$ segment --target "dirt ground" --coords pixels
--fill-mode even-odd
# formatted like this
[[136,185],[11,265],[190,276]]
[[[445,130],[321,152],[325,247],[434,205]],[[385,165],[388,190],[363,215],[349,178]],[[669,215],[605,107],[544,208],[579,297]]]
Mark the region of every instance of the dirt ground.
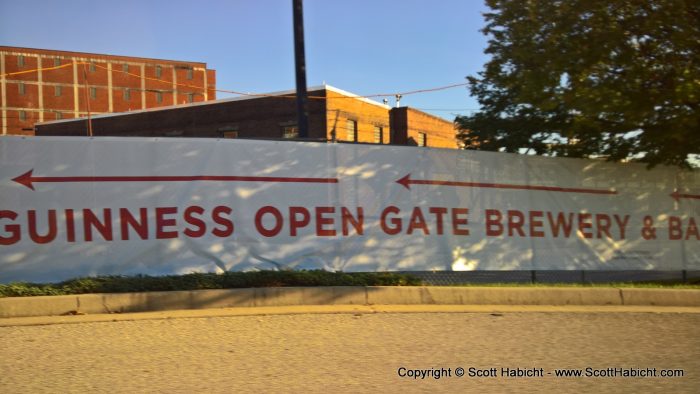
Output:
[[[493,313],[369,313],[309,314],[190,317],[187,312],[174,313],[169,318],[0,327],[0,391],[7,393],[68,392],[162,392],[181,393],[204,392],[564,392],[697,392],[700,382],[700,313],[510,312]],[[555,377],[555,369],[581,369],[604,375],[609,368],[641,371],[682,370],[682,377]],[[502,377],[504,367],[516,371],[543,376]],[[495,371],[496,376],[469,377],[470,372],[485,374]],[[458,376],[458,368],[463,368],[464,376]]]

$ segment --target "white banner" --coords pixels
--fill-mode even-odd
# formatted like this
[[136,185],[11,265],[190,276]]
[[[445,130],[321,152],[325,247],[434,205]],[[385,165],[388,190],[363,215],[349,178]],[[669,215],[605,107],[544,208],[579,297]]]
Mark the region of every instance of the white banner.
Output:
[[481,152],[392,146],[234,140],[125,138],[5,137],[0,138],[0,284],[12,281],[55,281],[86,275],[168,274],[278,268],[356,271],[495,270],[700,270],[700,175],[667,167],[648,170],[642,165]]

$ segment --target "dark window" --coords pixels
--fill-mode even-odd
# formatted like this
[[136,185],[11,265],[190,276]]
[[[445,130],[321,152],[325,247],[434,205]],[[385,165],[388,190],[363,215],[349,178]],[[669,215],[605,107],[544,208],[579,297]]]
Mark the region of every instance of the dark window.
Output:
[[346,127],[347,131],[347,140],[352,142],[356,142],[358,141],[357,130],[357,121],[353,120],[348,120],[347,123]]
[[22,110],[20,111],[19,112],[19,117],[20,121],[26,121],[27,118],[26,111]]
[[54,58],[54,66],[57,67],[61,65],[61,59],[59,58]]
[[89,70],[90,72],[94,72],[96,71],[96,67],[94,62],[93,64],[92,61],[89,66]]
[[125,88],[123,91],[123,99],[128,101],[129,100],[131,99],[131,93],[129,88]]
[[25,65],[25,59],[23,55],[19,55],[17,59],[18,68],[19,67],[24,67]]
[[382,144],[383,142],[383,127],[379,126],[374,126],[374,142],[377,143]]
[[26,92],[25,84],[23,82],[19,82],[18,85],[18,89],[19,95],[24,95]]
[[90,91],[89,89],[90,94],[90,98],[92,99],[96,99],[96,94],[97,90],[96,87],[90,87]]
[[156,78],[160,78],[162,74],[162,69],[160,65],[157,65],[155,68],[155,72]]
[[56,112],[56,119],[59,120],[63,119],[63,113],[61,112]]
[[282,137],[285,138],[298,138],[299,134],[298,126],[295,124],[290,124],[292,125],[288,125],[282,126]]
[[186,93],[187,103],[193,103],[194,101],[194,93]]
[[62,94],[62,86],[57,85],[55,86],[54,87],[54,94],[56,97],[60,97]]
[[188,70],[187,68],[187,74],[186,72],[187,78],[188,79],[190,80],[193,79],[193,69],[189,68]]
[[426,133],[419,132],[418,135],[418,146],[427,146],[427,137]]
[[126,73],[127,72],[129,72],[129,65],[125,63],[122,66],[122,71]]
[[156,92],[156,99],[157,103],[162,103],[163,99],[163,97],[162,92]]

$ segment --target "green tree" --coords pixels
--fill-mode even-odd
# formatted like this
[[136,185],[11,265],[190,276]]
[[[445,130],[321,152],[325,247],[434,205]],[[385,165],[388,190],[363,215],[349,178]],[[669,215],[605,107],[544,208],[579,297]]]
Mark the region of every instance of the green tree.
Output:
[[468,77],[471,92],[480,102],[482,109],[474,115],[456,118],[460,134],[468,149],[499,150],[518,152],[524,149],[535,153],[572,157],[605,157],[611,160],[633,159],[649,163],[687,166],[689,156],[700,152],[700,0],[485,0],[492,11],[485,14],[486,26],[482,31],[490,37],[486,53],[492,57],[477,77]]

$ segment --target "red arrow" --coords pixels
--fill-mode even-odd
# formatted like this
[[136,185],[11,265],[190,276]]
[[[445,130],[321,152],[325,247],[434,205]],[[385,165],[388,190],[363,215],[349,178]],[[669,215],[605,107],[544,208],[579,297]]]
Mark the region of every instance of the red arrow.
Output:
[[195,181],[247,182],[300,183],[338,183],[338,178],[312,178],[278,177],[242,176],[210,176],[206,175],[184,176],[84,176],[62,177],[39,177],[33,176],[33,169],[13,179],[14,181],[31,189],[34,190],[33,183],[100,182],[172,182]]
[[682,198],[691,199],[700,199],[700,195],[687,194],[681,193],[677,190],[674,191],[674,192],[670,194],[671,197],[675,199],[676,202],[680,202],[681,197]]
[[410,179],[410,173],[397,181],[395,181],[410,190],[410,184],[432,185],[447,186],[466,187],[487,188],[505,189],[528,190],[548,191],[552,192],[575,193],[604,194],[612,195],[619,193],[614,190],[579,188],[569,188],[549,186],[525,185],[504,184],[494,183],[470,182],[443,181],[437,180],[418,180]]

